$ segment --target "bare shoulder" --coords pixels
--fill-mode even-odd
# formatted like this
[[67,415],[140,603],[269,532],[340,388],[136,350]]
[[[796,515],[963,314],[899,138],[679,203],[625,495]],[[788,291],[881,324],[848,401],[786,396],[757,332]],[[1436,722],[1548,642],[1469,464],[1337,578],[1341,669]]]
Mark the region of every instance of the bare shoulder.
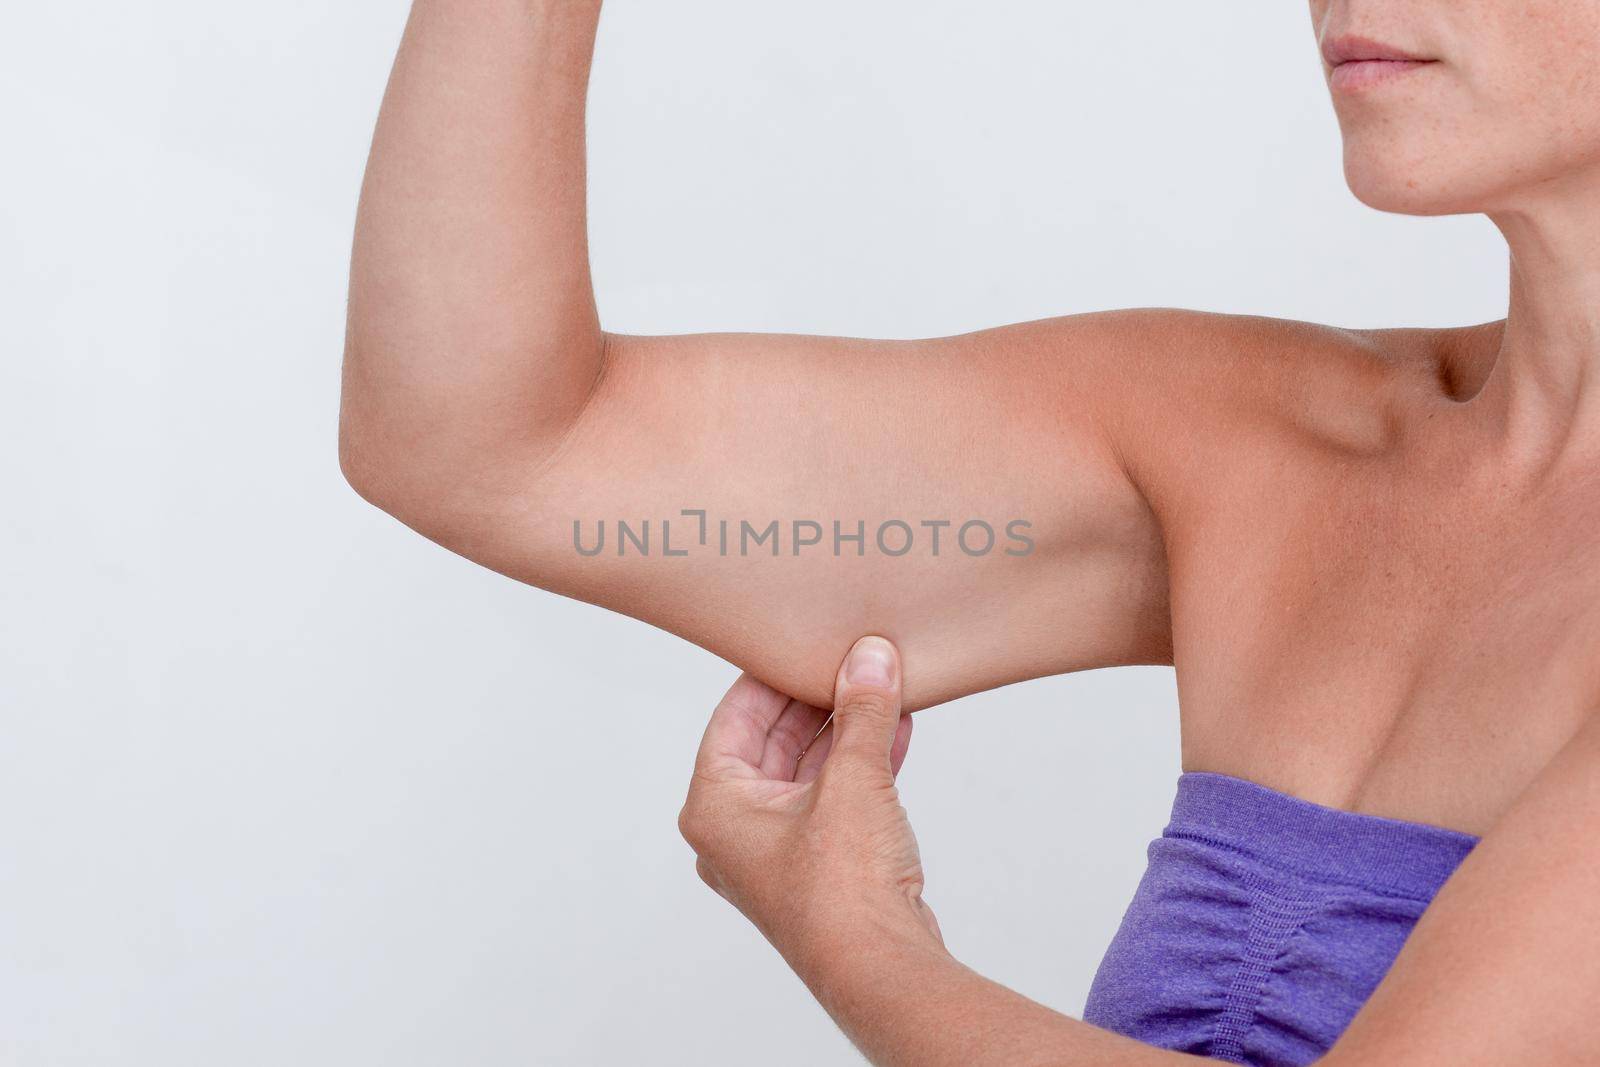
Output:
[[[1426,378],[1442,352],[1471,330],[1359,330],[1288,319],[1165,308],[1135,308],[1038,320],[952,339],[1022,347],[1063,371],[1069,385],[1090,385],[1126,398],[1133,407],[1150,402],[1177,403],[1178,409],[1167,414],[1212,412],[1272,417],[1314,413],[1317,409],[1368,406],[1390,390]],[[1087,384],[1078,372],[1091,376]]]
[[1070,365],[1091,372],[1096,405],[1126,469],[1160,511],[1162,502],[1171,507],[1281,475],[1297,461],[1373,456],[1397,447],[1410,423],[1433,401],[1471,391],[1473,376],[1486,369],[1498,340],[1500,323],[1455,328],[1357,329],[1288,319],[1163,308],[1141,308],[1068,317],[1012,328],[1045,331],[1043,349],[1071,353]]
[[1440,391],[1448,363],[1461,363],[1460,353],[1480,346],[1486,327],[1439,329],[1358,329],[1282,318],[1158,308],[1119,311],[1081,317],[1085,327],[1097,330],[1120,365],[1124,382],[1141,392],[1191,408],[1244,419],[1306,420],[1306,430],[1316,433],[1319,420],[1327,415],[1375,412],[1389,402],[1403,402],[1420,391]]

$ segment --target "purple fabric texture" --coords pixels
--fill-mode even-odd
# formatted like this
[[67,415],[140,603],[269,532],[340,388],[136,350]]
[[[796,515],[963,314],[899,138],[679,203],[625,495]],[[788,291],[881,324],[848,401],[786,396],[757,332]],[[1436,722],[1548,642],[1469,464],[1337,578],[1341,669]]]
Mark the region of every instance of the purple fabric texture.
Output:
[[1157,1046],[1260,1067],[1309,1064],[1326,1052],[1384,976],[1425,907],[1479,839],[1449,829],[1326,808],[1234,777],[1205,773],[1182,774],[1169,825],[1148,850],[1149,865],[1091,986],[1084,1020]]

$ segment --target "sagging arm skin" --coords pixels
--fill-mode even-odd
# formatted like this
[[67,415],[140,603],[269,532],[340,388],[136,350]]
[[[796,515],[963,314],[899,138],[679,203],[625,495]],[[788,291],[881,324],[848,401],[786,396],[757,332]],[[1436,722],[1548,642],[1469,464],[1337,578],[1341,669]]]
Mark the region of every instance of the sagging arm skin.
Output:
[[[449,549],[520,580],[640,618],[712,650],[777,688],[818,704],[829,699],[838,658],[860,632],[884,633],[900,645],[915,683],[905,698],[913,709],[1022,679],[1097,666],[1171,662],[1166,566],[1158,520],[1129,470],[1138,430],[1126,397],[1155,354],[1192,342],[1191,326],[1172,312],[1130,312],[1061,318],[920,341],[747,334],[624,336],[601,329],[590,279],[585,222],[585,93],[600,9],[598,0],[416,0],[384,100],[361,198],[353,258],[340,436],[341,466],[359,493]],[[649,555],[630,541],[619,559],[617,520],[652,525]],[[738,543],[743,520],[760,534],[775,519],[781,542]],[[609,540],[597,556],[578,553],[573,532],[591,550],[603,519]],[[980,526],[959,546],[958,527],[975,519],[995,531],[989,551]],[[727,556],[717,547],[719,520],[731,521],[736,543]],[[671,521],[672,547],[690,555],[664,555],[662,520]],[[704,547],[698,537],[699,512],[712,524]],[[795,540],[822,537],[797,555]]]

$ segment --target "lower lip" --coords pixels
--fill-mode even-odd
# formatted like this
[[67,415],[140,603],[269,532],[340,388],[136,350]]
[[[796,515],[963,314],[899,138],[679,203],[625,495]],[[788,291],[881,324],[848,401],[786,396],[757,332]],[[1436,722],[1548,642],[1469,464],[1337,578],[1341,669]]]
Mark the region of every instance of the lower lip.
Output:
[[1393,60],[1363,60],[1343,63],[1331,70],[1330,85],[1335,91],[1357,91],[1393,81],[1417,70],[1432,65],[1433,61]]

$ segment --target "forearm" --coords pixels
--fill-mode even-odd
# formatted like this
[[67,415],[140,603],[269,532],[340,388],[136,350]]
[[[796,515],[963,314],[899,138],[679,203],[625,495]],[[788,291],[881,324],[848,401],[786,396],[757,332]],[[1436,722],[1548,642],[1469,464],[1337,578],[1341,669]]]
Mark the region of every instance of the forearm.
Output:
[[951,956],[935,938],[908,918],[892,921],[881,918],[852,924],[849,931],[790,960],[824,1008],[872,1063],[885,1067],[983,1067],[989,1065],[1009,1067],[1101,1065],[1161,1067],[1196,1061],[1187,1055],[1160,1050],[1060,1014],[975,973]]
[[466,468],[472,459],[525,446],[534,449],[559,437],[589,394],[599,373],[603,346],[590,281],[586,238],[584,134],[585,97],[600,0],[416,0],[379,116],[358,214],[352,265],[341,441],[347,467],[404,452],[404,466],[420,477],[431,462]]

